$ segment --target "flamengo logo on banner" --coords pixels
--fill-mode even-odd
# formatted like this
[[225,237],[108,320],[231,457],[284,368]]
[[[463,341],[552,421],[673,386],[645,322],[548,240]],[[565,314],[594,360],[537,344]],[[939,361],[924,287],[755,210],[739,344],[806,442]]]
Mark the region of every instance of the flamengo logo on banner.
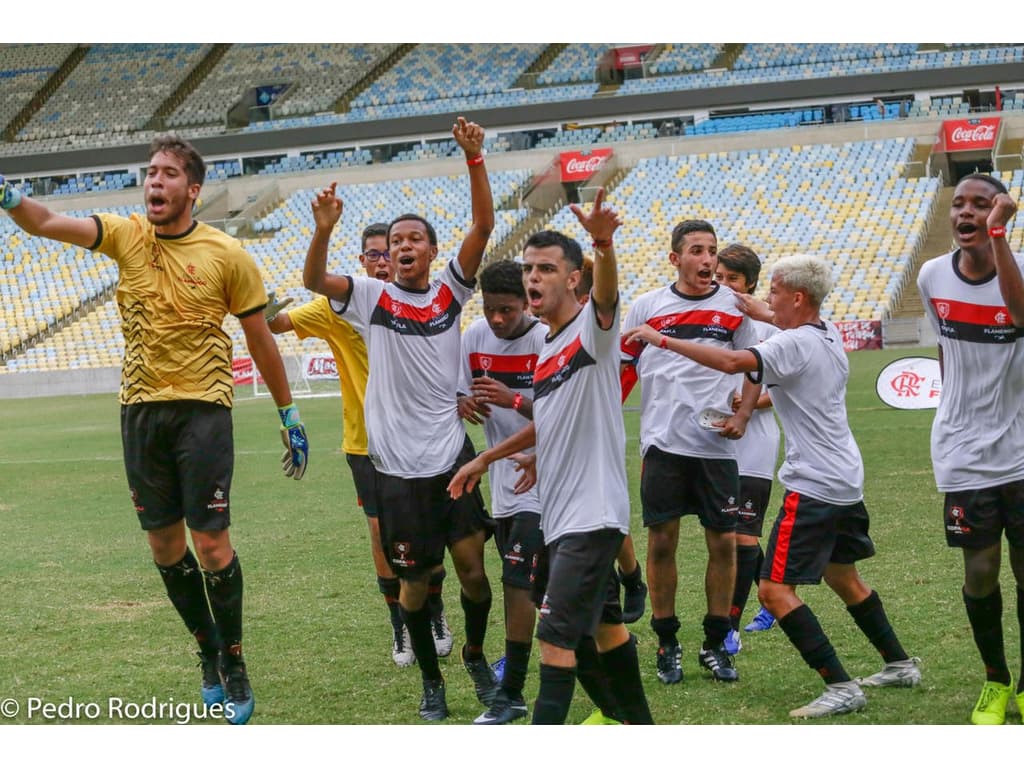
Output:
[[585,152],[564,152],[559,155],[559,163],[561,167],[561,180],[565,182],[585,180],[599,170],[611,154],[613,150],[609,149],[597,149]]
[[1000,118],[979,118],[967,120],[944,121],[943,130],[947,151],[959,151],[985,149],[990,149],[995,145],[996,137],[1000,122]]

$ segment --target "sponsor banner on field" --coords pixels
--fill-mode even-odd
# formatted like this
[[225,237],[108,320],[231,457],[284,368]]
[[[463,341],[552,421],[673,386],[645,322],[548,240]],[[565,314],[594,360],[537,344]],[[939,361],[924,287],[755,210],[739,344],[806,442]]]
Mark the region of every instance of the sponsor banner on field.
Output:
[[333,356],[325,354],[306,354],[303,360],[303,369],[305,372],[305,377],[310,380],[338,379],[338,372],[336,362]]
[[233,381],[235,386],[252,384],[255,367],[251,357],[233,358],[232,365]]
[[942,136],[944,140],[946,152],[975,151],[979,150],[992,149],[995,145],[1001,118],[995,117],[958,120],[947,120],[942,123]]
[[941,376],[938,360],[934,358],[918,357],[907,357],[896,360],[884,367],[876,379],[876,393],[883,402],[894,408],[910,410],[936,408],[941,396]]
[[563,152],[559,155],[562,182],[569,182],[582,181],[588,178],[598,171],[612,154],[612,149],[608,148]]
[[848,352],[865,349],[882,349],[882,326],[880,320],[852,320],[850,321],[834,321],[842,336],[844,349]]

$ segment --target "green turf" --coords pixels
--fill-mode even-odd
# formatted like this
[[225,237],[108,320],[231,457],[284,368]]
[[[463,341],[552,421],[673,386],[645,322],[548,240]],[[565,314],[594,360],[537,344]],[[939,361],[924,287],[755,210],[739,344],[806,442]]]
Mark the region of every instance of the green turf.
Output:
[[[41,714],[26,715],[30,698],[56,705],[100,703],[103,723],[111,696],[135,703],[197,702],[199,675],[189,638],[165,596],[129,501],[121,460],[116,397],[98,396],[0,401],[0,518],[3,534],[0,562],[0,698],[14,698],[22,709],[12,722],[46,722]],[[397,668],[391,663],[389,627],[371,566],[365,517],[356,508],[348,469],[340,450],[340,399],[323,397],[299,403],[312,443],[311,469],[300,483],[280,475],[277,417],[268,399],[240,400],[235,410],[236,469],[232,497],[232,537],[245,570],[246,654],[258,704],[253,723],[418,723],[419,670]],[[984,678],[960,598],[961,556],[944,545],[940,497],[933,486],[928,447],[931,411],[899,412],[882,405],[874,393],[874,378],[885,362],[918,350],[853,353],[848,402],[850,420],[866,463],[866,498],[878,555],[862,565],[862,575],[880,594],[905,647],[923,660],[924,682],[919,689],[869,691],[867,710],[841,719],[842,724],[965,723]],[[737,662],[741,678],[736,685],[712,684],[695,663],[703,613],[704,538],[694,519],[682,525],[679,554],[684,683],[666,688],[654,676],[655,639],[646,617],[636,624],[644,683],[657,723],[786,723],[788,710],[818,695],[822,685],[778,630],[745,636]],[[881,662],[833,594],[822,586],[800,589],[817,614],[851,675],[865,675],[878,669]],[[462,633],[457,582],[452,571],[444,587],[447,610],[456,638],[456,652],[443,662],[452,723],[468,723],[482,710],[456,657]],[[646,547],[638,504],[637,410],[626,408],[634,532],[641,560]],[[1002,576],[1008,657],[1015,672],[1020,638],[1013,607],[1014,586],[1007,565]],[[503,649],[497,558],[489,547],[489,570],[496,597],[486,649],[493,660]],[[568,721],[580,722],[592,709],[579,688]],[[525,695],[532,704],[537,684],[535,653]],[[479,447],[484,441],[476,428],[470,432]],[[1011,703],[1011,723],[1021,720]]]

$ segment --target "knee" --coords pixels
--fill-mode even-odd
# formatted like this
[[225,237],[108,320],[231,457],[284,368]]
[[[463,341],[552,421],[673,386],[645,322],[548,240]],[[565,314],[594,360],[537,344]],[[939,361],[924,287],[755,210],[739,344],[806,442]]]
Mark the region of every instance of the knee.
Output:
[[652,528],[649,532],[648,551],[649,558],[655,561],[660,562],[674,560],[677,544],[677,540],[675,536],[666,531]]

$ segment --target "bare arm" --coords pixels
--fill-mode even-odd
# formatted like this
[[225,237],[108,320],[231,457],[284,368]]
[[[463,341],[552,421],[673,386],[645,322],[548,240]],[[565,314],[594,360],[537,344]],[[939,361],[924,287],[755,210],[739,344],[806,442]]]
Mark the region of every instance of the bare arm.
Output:
[[75,218],[56,213],[40,203],[30,198],[23,197],[20,203],[7,211],[16,224],[28,234],[68,243],[85,248],[89,248],[95,245],[99,234],[98,226],[94,218]]
[[601,328],[609,328],[612,322],[618,298],[617,275],[617,264],[612,239],[614,232],[622,223],[618,215],[612,208],[603,206],[605,190],[601,187],[595,196],[593,207],[588,215],[584,214],[580,206],[571,204],[570,208],[594,242],[595,256],[593,274],[592,300]]
[[245,336],[248,349],[277,406],[281,408],[292,403],[292,398],[285,368],[275,341],[262,314],[258,312],[239,319]]
[[[990,237],[997,273],[997,278],[1001,295],[1007,306],[1013,325],[1019,328],[1024,326],[1024,280],[1005,236]],[[997,227],[1004,228],[1017,212],[1017,205],[1009,195],[999,193],[993,200],[993,209],[986,220],[989,231]]]
[[332,182],[330,186],[320,191],[313,200],[312,207],[315,229],[308,250],[303,272],[303,283],[307,289],[344,303],[348,301],[352,288],[352,284],[348,277],[331,274],[326,269],[329,241],[334,228],[341,217],[343,206],[342,201],[335,196],[336,182]]
[[535,423],[531,422],[517,433],[507,438],[500,443],[479,454],[472,460],[461,467],[448,485],[449,494],[454,499],[460,498],[463,493],[472,491],[482,476],[493,462],[520,452],[535,445],[536,439]]
[[[639,341],[683,355],[704,366],[730,374],[753,372],[758,370],[758,359],[750,350],[732,350],[664,336],[649,325],[645,324],[629,330],[624,334],[629,342]],[[755,398],[750,401],[751,411]],[[743,390],[746,397],[746,383]]]
[[472,215],[472,222],[457,256],[464,279],[469,280],[474,279],[482,260],[489,239],[495,225],[493,197],[486,169],[483,160],[484,129],[477,124],[466,121],[461,115],[453,127],[453,136],[464,152],[468,166],[470,184]]

